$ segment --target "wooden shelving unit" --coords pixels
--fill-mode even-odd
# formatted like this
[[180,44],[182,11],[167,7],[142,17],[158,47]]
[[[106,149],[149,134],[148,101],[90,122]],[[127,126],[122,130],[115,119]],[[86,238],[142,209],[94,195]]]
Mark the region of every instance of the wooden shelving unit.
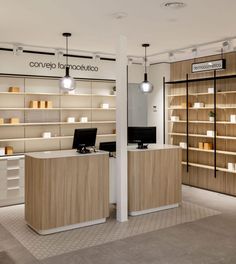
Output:
[[[230,122],[230,115],[236,115],[236,70],[235,66],[236,52],[225,55],[227,62],[226,70],[223,71],[199,73],[195,74],[191,73],[191,66],[193,60],[175,63],[171,64],[171,81],[167,82],[164,80],[163,84],[165,97],[164,111],[164,115],[167,119],[164,126],[165,129],[164,134],[166,143],[178,145],[183,141],[187,147],[183,149],[183,183],[189,185],[224,193],[236,196],[236,170],[232,171],[228,170],[228,163],[236,163],[236,122]],[[203,149],[198,147],[200,142],[212,144],[213,149]],[[210,111],[214,112],[216,117],[214,121],[210,121],[208,115]],[[215,136],[211,137],[207,136],[207,130],[216,131]],[[212,57],[197,59],[196,62],[200,62],[212,60]],[[205,107],[197,108],[193,107],[196,102],[203,103]],[[179,120],[171,120],[171,116],[178,116]],[[214,88],[214,93],[208,91],[208,88]],[[216,60],[220,57],[213,56]]]
[[[4,124],[0,124],[0,147],[13,146],[15,154],[36,151],[66,149],[71,149],[73,137],[74,129],[81,128],[98,127],[98,134],[96,143],[98,146],[100,141],[113,141],[116,137],[115,131],[116,127],[115,115],[116,107],[116,97],[113,93],[114,81],[110,80],[76,79],[77,86],[74,94],[65,94],[59,90],[58,79],[53,77],[42,78],[23,76],[14,76],[0,75],[0,118],[4,118]],[[52,101],[53,105],[52,108],[30,108],[29,104],[31,100],[41,101]],[[9,86],[16,86],[20,88],[20,92],[8,92]],[[12,124],[7,121],[13,117],[18,117],[21,123]],[[52,137],[48,139],[42,137],[42,132],[51,132]],[[70,123],[66,121],[68,117],[75,117],[76,122]],[[99,107],[103,103],[109,103],[109,109]],[[80,122],[80,117],[87,117],[89,122]]]

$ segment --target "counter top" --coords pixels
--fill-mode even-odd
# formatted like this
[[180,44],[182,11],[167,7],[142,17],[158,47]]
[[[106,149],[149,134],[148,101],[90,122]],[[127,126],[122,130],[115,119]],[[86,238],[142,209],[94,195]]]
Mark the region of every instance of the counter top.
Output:
[[173,145],[161,144],[150,144],[147,149],[137,149],[137,145],[128,146],[128,151],[147,151],[158,150],[173,149],[178,149],[181,147]]
[[85,154],[81,154],[79,153],[74,149],[70,150],[65,150],[53,151],[35,152],[25,154],[25,155],[33,158],[42,159],[60,158],[69,157],[90,156],[93,155],[99,155],[104,154],[108,155],[110,153],[103,151],[99,151]]

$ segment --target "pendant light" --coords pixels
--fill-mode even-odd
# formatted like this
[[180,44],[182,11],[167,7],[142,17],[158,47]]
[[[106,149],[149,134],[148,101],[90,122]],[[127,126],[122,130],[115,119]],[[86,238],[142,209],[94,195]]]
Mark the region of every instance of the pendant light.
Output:
[[59,82],[60,89],[64,90],[65,91],[71,91],[75,89],[75,81],[71,76],[70,78],[69,72],[68,55],[68,38],[71,37],[71,33],[63,33],[62,36],[66,38],[66,66],[65,77],[61,78]]
[[144,80],[139,86],[140,90],[144,93],[151,93],[153,89],[153,85],[147,80],[147,70],[146,61],[147,63],[146,48],[148,47],[151,45],[147,44],[142,44],[142,48],[143,46],[145,49],[145,67]]

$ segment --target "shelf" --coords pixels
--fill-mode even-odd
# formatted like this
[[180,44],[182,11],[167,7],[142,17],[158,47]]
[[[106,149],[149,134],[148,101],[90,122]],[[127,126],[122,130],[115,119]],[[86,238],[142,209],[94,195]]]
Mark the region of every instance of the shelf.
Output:
[[[206,135],[196,134],[189,134],[189,137],[193,137],[208,138],[212,138],[212,139],[215,137],[210,137]],[[236,137],[226,136],[216,136],[217,139],[221,139],[232,140],[236,140]],[[169,135],[174,136],[187,136],[187,134],[185,133],[168,133]]]
[[[193,121],[187,121],[190,123],[199,124],[197,123],[202,124],[214,124],[214,122],[201,120],[197,121],[199,120],[193,120],[195,121],[191,120]],[[231,122],[227,121],[216,121],[217,124],[233,125],[236,125],[236,123]],[[168,121],[168,122],[173,123],[186,123],[186,120],[173,121],[169,120]]]
[[[217,155],[218,154],[231,155],[236,156],[236,152],[224,151],[220,150],[216,150]],[[214,153],[214,150],[209,150],[201,149],[197,148],[189,147],[189,150],[194,151],[205,152]]]
[[0,92],[0,95],[37,95],[35,96],[39,95],[56,96],[71,96],[88,97],[116,97],[116,95],[102,94],[69,94],[53,93],[38,93],[22,92],[17,93],[11,92]]
[[15,190],[19,190],[21,188],[18,186],[14,187],[9,187],[8,186],[7,191]]
[[49,111],[47,110],[53,111],[51,110],[57,111],[62,110],[60,111],[75,110],[102,110],[107,111],[111,110],[112,111],[117,109],[115,108],[106,108],[108,109],[104,108],[0,108],[0,110],[4,111],[9,110],[13,110],[18,111],[16,110],[25,111]]
[[117,122],[115,121],[89,121],[87,122],[71,122],[73,123],[65,122],[49,122],[29,123],[25,123],[9,124],[11,123],[0,124],[0,128],[2,126],[12,127],[17,126],[33,126],[50,125],[68,125],[85,124],[113,124]]
[[[190,110],[209,110],[214,109],[214,106],[208,106],[206,107],[201,107],[197,108],[191,107],[187,108]],[[219,106],[215,109],[219,110],[232,109],[236,109],[236,106]],[[186,108],[182,107],[169,107],[168,110],[185,110],[186,112]]]
[[16,177],[8,177],[7,179],[8,181],[13,180],[19,180],[21,178],[18,176],[14,176]]
[[[203,168],[207,169],[214,170],[214,166],[207,165],[195,163],[189,162],[188,165],[194,167]],[[225,168],[217,167],[216,166],[217,171],[219,171],[231,173],[236,174],[236,171],[231,171]],[[182,162],[182,165],[187,165],[187,162]]]
[[[4,139],[0,139],[0,142],[7,142],[12,141],[10,142],[26,141],[43,140],[50,140],[67,139],[71,139],[74,137],[72,136],[54,136],[56,137],[45,138],[41,137],[33,138],[16,138]],[[116,136],[116,134],[98,134],[97,137],[111,137]]]
[[[190,93],[187,95],[192,96],[197,96],[212,95],[213,97],[214,93],[210,93],[207,92],[203,93]],[[236,91],[221,91],[216,93],[218,95],[236,94]],[[175,94],[169,95],[167,96],[171,98],[174,97],[184,97],[186,96],[186,92],[185,94]]]

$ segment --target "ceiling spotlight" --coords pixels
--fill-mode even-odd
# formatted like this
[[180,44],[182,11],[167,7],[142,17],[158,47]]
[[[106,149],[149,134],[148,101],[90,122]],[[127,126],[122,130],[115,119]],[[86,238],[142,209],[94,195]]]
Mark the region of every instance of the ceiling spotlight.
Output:
[[133,58],[129,57],[128,58],[128,64],[129,66],[133,64]]
[[61,34],[66,38],[66,68],[65,75],[64,77],[60,79],[59,83],[60,89],[64,90],[65,91],[70,91],[75,89],[75,82],[74,78],[70,77],[69,72],[70,66],[69,68],[68,59],[68,38],[71,37],[71,33],[65,33]]
[[124,12],[117,12],[111,15],[114,17],[112,18],[119,19],[117,20],[122,19],[128,16],[128,14]]
[[169,55],[169,59],[170,61],[174,61],[175,59],[175,54],[172,52],[170,52]]
[[163,3],[162,2],[161,7],[173,9],[177,9],[184,8],[186,5],[186,3],[179,1],[168,1]]
[[148,81],[147,74],[147,61],[146,48],[148,47],[151,45],[147,44],[142,44],[142,48],[143,46],[145,49],[145,58],[144,56],[145,66],[144,81],[139,85],[140,89],[143,93],[151,93],[153,90],[153,85]]
[[101,56],[95,53],[94,55],[93,53],[93,59],[95,62],[99,62],[101,57]]
[[58,49],[59,50],[55,50],[55,55],[57,58],[58,59],[62,58],[64,56],[64,52],[63,51]]
[[13,45],[13,54],[19,56],[17,55],[21,55],[23,52],[23,47],[18,45]]
[[193,48],[192,50],[192,54],[194,58],[197,57],[198,53],[198,49],[197,48]]
[[226,41],[225,41],[222,43],[223,51],[224,52],[230,51],[232,47],[232,42],[228,40]]

